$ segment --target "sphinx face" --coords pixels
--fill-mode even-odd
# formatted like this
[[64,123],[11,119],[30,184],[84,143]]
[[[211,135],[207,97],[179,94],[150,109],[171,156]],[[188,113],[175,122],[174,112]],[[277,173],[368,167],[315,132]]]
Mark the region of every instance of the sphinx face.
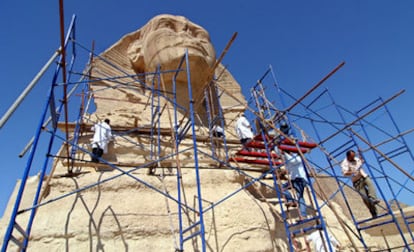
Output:
[[164,70],[176,69],[187,48],[189,53],[191,72],[198,73],[203,72],[214,64],[215,56],[215,52],[210,40],[208,32],[201,27],[191,22],[183,16],[161,15],[150,20],[145,26],[140,29],[140,37],[130,45],[128,49],[128,55],[136,72],[154,71],[159,64]]
[[[211,68],[215,61],[215,51],[211,43],[209,35],[207,31],[201,27],[191,22],[186,18],[181,16],[165,15],[160,15],[155,17],[139,30],[134,39],[130,42],[127,53],[133,69],[136,73],[155,72],[160,65],[162,71],[177,69],[184,55],[186,50],[188,50],[190,74],[191,78],[189,81],[185,71],[180,71],[176,77],[174,72],[163,72],[163,79],[166,89],[170,94],[175,93],[177,98],[177,102],[183,109],[189,109],[190,99],[189,90],[187,85],[190,80],[191,83],[192,99],[202,101],[204,90],[211,73]],[[203,121],[207,119],[205,108],[200,105],[196,112],[199,114]],[[175,89],[171,82],[174,75],[176,84]]]

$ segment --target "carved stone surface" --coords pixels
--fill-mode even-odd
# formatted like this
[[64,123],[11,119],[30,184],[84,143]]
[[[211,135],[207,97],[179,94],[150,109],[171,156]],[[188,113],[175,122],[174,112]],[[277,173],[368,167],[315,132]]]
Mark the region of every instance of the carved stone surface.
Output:
[[159,64],[165,69],[173,69],[177,67],[184,54],[185,50],[188,50],[189,56],[195,63],[191,71],[198,72],[203,72],[207,69],[212,66],[215,60],[215,52],[208,33],[205,29],[193,23],[186,18],[181,16],[167,15],[165,14],[154,17],[144,26],[140,30],[132,42],[128,47],[128,56],[132,63],[134,70],[141,73],[155,71]]

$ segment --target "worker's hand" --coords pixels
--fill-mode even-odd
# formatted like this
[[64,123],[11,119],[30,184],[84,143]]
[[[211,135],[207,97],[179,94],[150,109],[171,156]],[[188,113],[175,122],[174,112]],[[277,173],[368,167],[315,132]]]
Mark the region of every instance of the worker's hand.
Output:
[[278,171],[280,175],[287,175],[287,170],[285,169],[280,169],[276,170]]
[[349,170],[345,172],[344,175],[346,176],[350,176],[355,175],[355,171],[354,171]]

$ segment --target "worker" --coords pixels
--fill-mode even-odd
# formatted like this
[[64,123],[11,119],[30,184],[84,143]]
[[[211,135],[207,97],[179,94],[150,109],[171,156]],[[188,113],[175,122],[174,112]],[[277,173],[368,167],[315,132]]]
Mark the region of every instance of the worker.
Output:
[[351,176],[353,185],[355,189],[359,192],[365,204],[368,208],[373,218],[377,218],[377,212],[376,205],[380,202],[377,198],[376,192],[373,184],[369,176],[365,172],[362,168],[363,160],[360,158],[356,157],[355,153],[352,149],[346,152],[346,157],[341,163],[342,172],[344,176]]
[[329,242],[326,238],[325,234],[323,230],[317,230],[307,236],[306,241],[311,242],[313,243],[314,251],[317,252],[326,252],[331,251],[329,248],[329,245],[333,252],[337,251],[336,250],[336,249],[340,249],[340,243],[336,240],[334,236],[328,232]]
[[94,135],[92,141],[92,154],[91,161],[94,162],[99,162],[99,158],[101,158],[103,154],[108,152],[108,144],[113,138],[110,125],[110,121],[109,119],[105,119],[104,121],[96,124],[92,127],[92,131],[94,131]]
[[212,132],[214,137],[217,137],[222,138],[224,135],[224,131],[222,127],[216,124],[212,127]]
[[[308,183],[307,177],[303,161],[300,155],[296,153],[291,153],[288,151],[282,151],[285,163],[285,168],[289,174],[292,187],[295,189],[297,196],[297,203],[299,204],[300,216],[299,221],[307,217],[307,209],[308,207],[305,202],[304,195],[304,191]],[[289,191],[285,191],[284,193],[286,197],[287,201],[286,206],[297,206],[296,202],[293,201],[293,197]]]
[[289,137],[290,132],[290,128],[286,121],[285,122],[284,120],[280,122],[280,128],[279,128],[282,133],[283,133],[285,137]]
[[248,145],[252,140],[253,138],[253,134],[250,123],[249,122],[244,113],[242,113],[236,122],[236,133],[239,138],[244,150],[249,150]]

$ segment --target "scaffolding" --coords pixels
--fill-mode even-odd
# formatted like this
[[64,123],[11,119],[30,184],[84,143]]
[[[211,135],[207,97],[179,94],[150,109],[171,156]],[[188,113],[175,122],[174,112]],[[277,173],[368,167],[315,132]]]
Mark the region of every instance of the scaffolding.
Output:
[[[355,249],[373,250],[373,246],[364,239],[364,230],[392,225],[401,239],[401,249],[412,250],[414,238],[411,230],[414,216],[404,211],[399,196],[413,193],[413,171],[406,171],[394,160],[403,157],[405,163],[414,163],[414,157],[404,137],[412,131],[401,132],[386,105],[401,93],[385,100],[379,98],[354,113],[336,103],[333,97],[327,89],[315,95],[320,86],[344,64],[339,65],[301,97],[295,97],[282,88],[276,80],[275,74],[271,66],[250,90],[251,95],[246,105],[219,83],[220,75],[212,76],[222,56],[211,69],[211,76],[203,88],[202,97],[193,97],[189,58],[187,50],[176,68],[165,70],[158,67],[155,72],[139,74],[127,72],[96,54],[75,40],[75,15],[68,30],[52,82],[48,97],[27,158],[27,163],[3,243],[2,251],[8,251],[10,240],[22,251],[27,250],[32,226],[38,208],[123,176],[127,176],[165,197],[169,216],[171,211],[170,201],[175,203],[178,214],[178,240],[174,239],[175,251],[184,251],[184,244],[189,241],[202,252],[207,250],[204,216],[238,193],[257,184],[272,190],[276,194],[277,204],[264,201],[282,217],[289,251],[311,250],[306,236],[318,231],[323,240],[327,240],[325,250],[334,251],[332,237],[322,212],[326,207],[332,212]],[[53,176],[57,162],[63,162],[67,169],[67,173],[59,176],[70,177],[82,175],[82,165],[90,165],[88,158],[92,154],[85,141],[85,135],[96,122],[89,114],[93,110],[92,99],[100,99],[98,90],[92,90],[91,86],[104,80],[114,84],[101,90],[123,88],[148,96],[144,106],[150,109],[150,125],[116,127],[112,129],[115,136],[131,143],[134,147],[144,149],[150,153],[149,158],[139,163],[121,163],[101,158],[95,167],[117,171],[119,174],[48,200],[43,200]],[[354,190],[349,179],[341,174],[338,159],[344,156],[348,149],[356,149],[365,161],[364,166],[374,183],[382,203],[371,206],[379,211],[376,216],[366,218],[353,210],[349,197],[360,194]],[[225,135],[216,135],[213,129],[218,126],[226,128],[225,112],[220,103],[221,95],[227,95],[248,109],[257,133],[249,146],[250,150],[233,151],[227,144],[239,144]],[[238,189],[213,202],[204,200],[200,172],[206,163],[210,164],[210,168],[232,170],[245,177],[245,183]],[[294,214],[295,210],[301,204],[285,171],[285,166],[289,161],[281,152],[296,153],[305,168],[307,184],[305,191],[308,215]],[[191,152],[191,160],[185,159],[186,163],[191,163],[196,179],[195,204],[191,205],[186,198],[182,171],[184,162],[183,155]],[[28,178],[33,172],[38,172],[40,178],[31,207],[22,207],[21,203]],[[38,153],[38,141],[45,136],[47,144],[46,157],[40,171],[34,171],[33,160]],[[177,76],[185,76],[189,103],[184,107],[177,99]],[[109,68],[115,68],[120,76],[108,76],[105,72],[93,75],[94,59],[98,59]],[[134,171],[148,169],[148,175],[160,174],[161,187],[152,184],[134,175]],[[86,70],[76,72],[77,49],[89,53]],[[347,224],[332,205],[331,200],[338,202],[351,218],[353,226]],[[167,174],[173,174],[177,180],[174,194],[168,191],[163,181]],[[387,118],[395,132],[387,131],[376,123],[378,117]],[[205,127],[199,126],[203,120],[196,111],[199,106],[205,106],[207,121]],[[31,212],[25,228],[16,222],[19,214]],[[325,190],[324,179],[331,179],[337,186],[331,190]],[[403,182],[386,172],[392,168],[397,172],[396,176],[403,175],[407,177]],[[139,135],[147,139],[146,145],[135,141],[129,135]],[[293,196],[296,207],[288,204],[286,196],[290,192]],[[165,86],[166,77],[173,85],[169,91]],[[199,136],[198,132],[206,130],[206,136]],[[64,77],[62,82],[57,81],[61,73]],[[169,128],[161,125],[168,120]],[[169,147],[162,141],[166,136]],[[184,145],[183,141],[191,144],[190,148]],[[175,238],[174,227],[170,230]],[[254,171],[257,177],[247,171]],[[386,138],[379,139],[379,134]],[[298,243],[306,245],[301,248]],[[70,57],[69,63],[64,62]],[[73,96],[76,91],[79,95]]]
[[[294,97],[278,85],[272,68],[269,69],[257,84],[260,88],[257,94],[263,95],[265,89],[273,85],[278,94],[279,107],[284,109],[280,109],[266,105],[261,107],[275,112],[266,121],[274,124],[271,128],[275,128],[275,124],[280,125],[280,121],[287,121],[288,125],[300,132],[302,140],[293,132],[291,143],[296,143],[298,152],[305,152],[299,141],[312,141],[317,143],[317,148],[310,152],[308,158],[304,157],[308,170],[314,182],[319,199],[325,200],[321,203],[320,208],[329,207],[331,200],[341,195],[342,199],[337,201],[342,203],[341,206],[349,211],[349,216],[353,220],[355,229],[344,227],[359,240],[365,250],[372,249],[372,244],[367,244],[361,231],[376,228],[394,228],[401,239],[401,247],[387,249],[411,249],[413,245],[413,238],[411,228],[412,213],[405,212],[398,197],[401,192],[412,193],[410,188],[413,180],[412,171],[406,171],[392,159],[404,156],[403,162],[409,167],[413,162],[412,153],[403,136],[413,131],[401,132],[391,114],[387,104],[400,95],[403,90],[385,100],[380,97],[354,113],[336,103],[333,97],[327,89],[315,95],[313,99],[306,103],[302,102],[302,98]],[[372,217],[362,218],[350,203],[350,196],[346,189],[359,194],[349,183],[349,178],[343,176],[340,170],[340,156],[345,157],[345,152],[352,149],[357,150],[362,159],[365,160],[364,166],[376,187],[381,203],[377,205],[371,202],[369,206],[375,209]],[[330,191],[319,184],[319,180],[323,180],[329,178],[336,181],[337,189]],[[389,176],[391,167],[399,173],[393,175],[406,177],[403,182],[396,180],[394,176]],[[313,130],[314,139],[302,130],[306,127]],[[263,79],[268,75],[270,84],[263,88]],[[287,107],[284,103],[286,98],[291,100],[293,105]],[[341,66],[341,64],[325,77],[323,81]],[[268,97],[260,99],[265,102],[269,101]],[[384,244],[388,244],[385,235],[384,236]],[[262,113],[261,117],[270,114]],[[336,112],[338,120],[334,119]],[[329,195],[323,195],[324,190]],[[298,104],[299,108],[292,109]],[[327,162],[323,165],[324,158]],[[319,86],[320,82],[314,86]]]

